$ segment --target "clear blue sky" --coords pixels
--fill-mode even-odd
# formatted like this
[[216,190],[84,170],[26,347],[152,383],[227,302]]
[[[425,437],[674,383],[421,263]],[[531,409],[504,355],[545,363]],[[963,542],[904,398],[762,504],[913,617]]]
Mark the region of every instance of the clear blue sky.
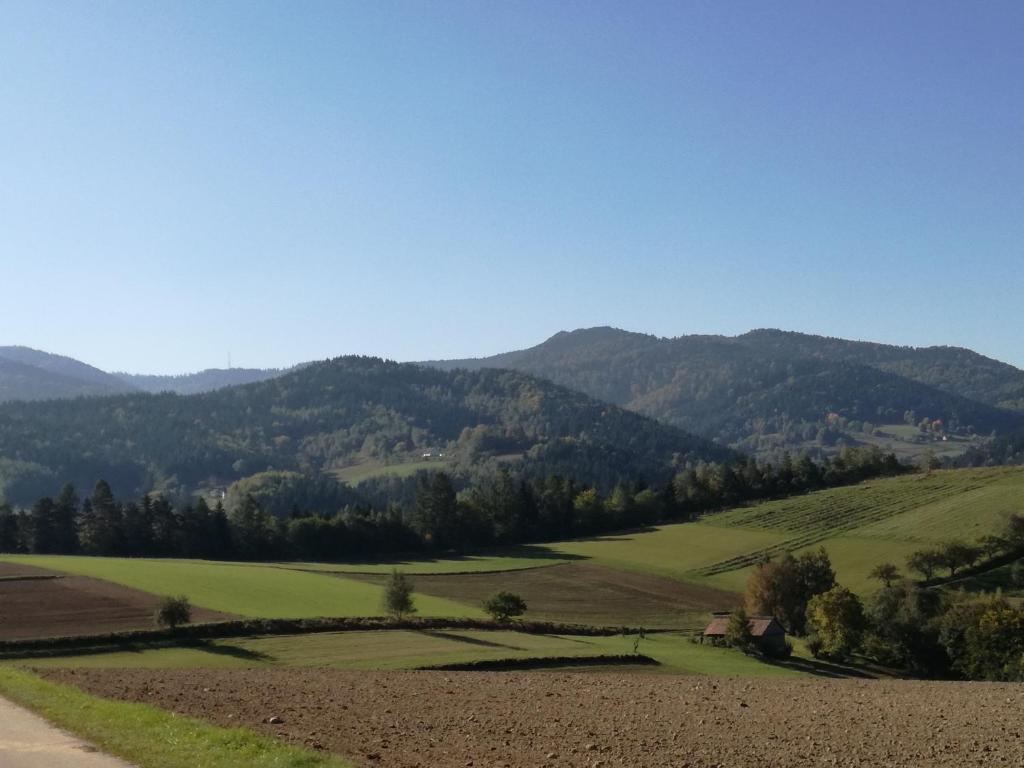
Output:
[[487,354],[534,344],[561,329],[607,324],[666,335],[739,332],[765,326],[908,344],[957,344],[1024,365],[1024,4],[1018,2],[441,2],[0,2],[0,344],[20,343],[77,357],[104,368],[166,373],[223,365],[273,366],[351,352],[415,359]]

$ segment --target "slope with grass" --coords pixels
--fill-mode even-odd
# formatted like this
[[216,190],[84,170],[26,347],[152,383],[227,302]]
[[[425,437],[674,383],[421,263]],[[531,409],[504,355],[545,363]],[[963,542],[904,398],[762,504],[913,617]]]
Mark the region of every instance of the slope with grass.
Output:
[[741,590],[751,567],[765,558],[824,547],[832,558],[839,581],[860,592],[872,589],[868,574],[875,565],[887,561],[902,566],[907,555],[927,544],[959,539],[968,542],[999,531],[1009,513],[1024,510],[1024,468],[986,468],[934,472],[868,482],[709,515],[700,522],[662,526],[650,531],[550,545],[551,552],[575,555],[614,567],[657,573],[708,583],[729,590]]
[[[381,614],[382,587],[359,581],[262,565],[180,560],[159,560],[41,555],[37,556],[5,556],[1,559],[110,581],[157,595],[185,594],[195,606],[256,618],[280,618],[372,616]],[[479,609],[443,599],[418,594],[416,602],[420,615],[451,617],[482,616]]]

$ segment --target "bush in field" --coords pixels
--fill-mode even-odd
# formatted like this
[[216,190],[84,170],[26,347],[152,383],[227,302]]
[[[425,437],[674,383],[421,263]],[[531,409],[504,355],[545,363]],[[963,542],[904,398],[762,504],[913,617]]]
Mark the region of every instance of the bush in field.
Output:
[[155,616],[156,622],[159,626],[174,629],[191,621],[192,608],[189,600],[186,596],[168,597],[163,598],[157,608]]
[[506,621],[513,617],[522,616],[528,606],[521,596],[506,591],[502,591],[484,600],[483,609],[496,621]]
[[412,595],[414,587],[413,582],[407,576],[396,569],[392,573],[386,586],[383,598],[383,607],[386,614],[396,620],[401,620],[416,612]]

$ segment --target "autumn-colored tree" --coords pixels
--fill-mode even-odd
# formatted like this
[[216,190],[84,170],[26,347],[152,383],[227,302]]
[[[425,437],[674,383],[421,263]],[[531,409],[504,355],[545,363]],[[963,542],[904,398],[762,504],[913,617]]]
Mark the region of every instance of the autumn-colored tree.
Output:
[[818,640],[817,646],[821,654],[829,658],[846,659],[858,648],[867,625],[863,606],[859,598],[847,588],[837,585],[828,591],[812,597],[807,607],[807,623],[810,631]]
[[796,558],[788,552],[777,561],[767,561],[757,566],[748,579],[746,594],[746,609],[753,614],[771,615],[778,618],[791,633],[801,636],[805,630],[807,604],[813,596],[831,589],[835,584],[835,575],[826,551],[822,549],[817,552],[805,553]]

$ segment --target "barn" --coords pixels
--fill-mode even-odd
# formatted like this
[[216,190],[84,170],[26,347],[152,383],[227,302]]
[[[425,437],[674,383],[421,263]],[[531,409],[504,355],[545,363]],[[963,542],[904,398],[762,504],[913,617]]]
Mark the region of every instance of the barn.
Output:
[[[769,652],[782,650],[785,646],[786,640],[786,631],[779,621],[771,616],[750,616],[748,621],[751,632],[760,649]],[[712,619],[702,634],[702,640],[707,639],[713,642],[722,642],[725,637],[731,614],[727,612],[714,613]]]

